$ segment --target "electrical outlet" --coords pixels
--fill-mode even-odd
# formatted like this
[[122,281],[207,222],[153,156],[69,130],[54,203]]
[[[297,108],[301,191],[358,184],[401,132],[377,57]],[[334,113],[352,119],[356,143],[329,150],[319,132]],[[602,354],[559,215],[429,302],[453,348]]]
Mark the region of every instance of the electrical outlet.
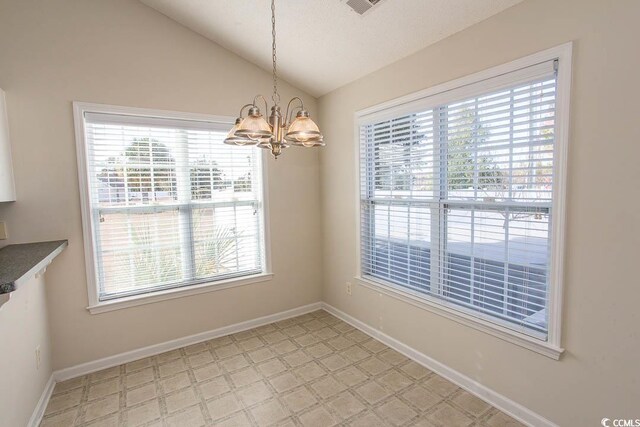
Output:
[[352,283],[350,282],[346,282],[346,291],[347,295],[351,296],[352,294]]
[[41,364],[41,350],[39,345],[38,345],[35,350],[36,364],[37,369],[39,369]]
[[6,240],[8,237],[7,231],[6,224],[5,222],[0,221],[0,240]]

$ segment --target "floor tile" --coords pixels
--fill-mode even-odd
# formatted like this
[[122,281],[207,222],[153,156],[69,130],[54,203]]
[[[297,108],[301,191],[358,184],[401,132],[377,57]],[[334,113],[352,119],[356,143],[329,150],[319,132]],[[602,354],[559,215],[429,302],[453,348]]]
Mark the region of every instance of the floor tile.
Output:
[[200,427],[206,425],[204,416],[203,415],[200,407],[201,406],[197,405],[180,412],[170,415],[165,419],[167,427]]
[[435,411],[428,416],[428,418],[435,426],[450,427],[465,427],[470,425],[473,423],[473,419],[467,416],[447,403],[443,403],[437,406]]
[[352,362],[358,362],[365,359],[369,358],[372,354],[372,353],[359,346],[353,346],[346,349],[341,352],[344,356]]
[[410,378],[396,370],[393,370],[389,372],[382,374],[377,380],[379,383],[393,392],[398,392],[408,387],[414,383]]
[[222,375],[209,381],[201,383],[198,386],[201,396],[205,399],[210,399],[221,395],[231,390],[231,388],[226,379]]
[[126,425],[129,426],[139,426],[149,422],[160,418],[160,410],[159,403],[156,399],[137,407],[127,410],[125,414],[126,420],[127,420]]
[[291,411],[295,412],[299,412],[304,410],[314,405],[318,401],[304,386],[298,389],[283,397],[283,401]]
[[373,412],[367,412],[362,414],[350,423],[349,424],[350,427],[386,427],[388,424]]
[[97,372],[89,375],[89,379],[90,383],[100,382],[101,381],[117,377],[121,374],[121,366],[116,366],[114,367],[103,370]]
[[196,367],[208,364],[214,361],[214,359],[210,352],[206,351],[204,352],[198,353],[187,357],[188,362],[191,367]]
[[185,408],[193,405],[199,403],[199,400],[192,388],[188,388],[165,397],[166,407],[168,412],[171,413]]
[[79,405],[82,398],[83,393],[83,389],[77,389],[66,393],[56,395],[51,398],[47,407],[45,411],[45,415],[51,414],[60,411],[68,409]]
[[311,381],[323,376],[326,374],[326,371],[322,368],[315,362],[311,362],[295,370],[294,372],[305,381]]
[[331,414],[331,413],[322,406],[305,413],[299,417],[301,424],[305,427],[330,427],[337,424],[339,422]]
[[289,416],[289,411],[276,399],[272,399],[257,406],[251,409],[251,413],[258,425],[263,426],[270,425],[286,418]]
[[363,411],[368,408],[363,404],[360,401],[354,394],[348,391],[346,391],[327,402],[327,406],[342,419],[347,419],[358,413]]
[[260,338],[256,337],[252,337],[246,340],[242,341],[241,341],[237,344],[245,351],[250,351],[264,346],[263,342]]
[[398,368],[414,380],[419,380],[425,378],[433,373],[419,364],[413,361],[409,361]]
[[107,380],[99,383],[91,384],[89,387],[88,396],[88,400],[93,400],[105,397],[110,394],[116,393],[120,391],[120,381],[117,377],[113,379]]
[[76,419],[78,415],[79,410],[78,406],[73,408],[65,411],[54,415],[44,417],[39,427],[67,427],[72,425]]
[[389,392],[379,384],[374,381],[370,381],[366,383],[357,387],[355,391],[370,404],[374,404],[391,395]]
[[304,351],[300,350],[289,354],[283,357],[283,360],[291,367],[295,368],[304,364],[310,361],[311,359]]
[[463,390],[454,396],[451,400],[452,403],[467,412],[476,417],[480,416],[488,410],[491,406],[482,400],[475,396]]
[[254,383],[258,381],[262,378],[258,373],[255,368],[249,367],[244,369],[237,371],[229,375],[233,383],[236,387],[240,387]]
[[377,357],[382,360],[392,365],[397,365],[401,363],[406,362],[409,360],[407,357],[396,351],[392,349],[387,349],[379,353]]
[[202,342],[191,345],[188,346],[183,349],[186,355],[192,355],[203,352],[207,352],[208,351],[208,347],[206,343]]
[[377,375],[391,368],[391,365],[375,357],[372,357],[358,364],[358,367],[362,369],[371,375]]
[[162,353],[156,356],[158,363],[165,363],[172,360],[177,359],[182,357],[182,355],[179,349],[175,350],[173,350],[168,352]]
[[401,393],[402,398],[410,402],[413,406],[422,411],[428,410],[434,406],[442,401],[442,397],[430,391],[419,385],[417,385]]
[[271,377],[275,375],[283,372],[287,370],[287,367],[278,359],[272,359],[268,361],[257,366],[257,368],[263,376],[267,377]]
[[76,378],[68,380],[62,382],[56,383],[53,393],[54,395],[62,393],[85,386],[87,382],[87,377],[81,377]]
[[148,367],[136,372],[128,374],[124,377],[124,382],[126,387],[130,388],[138,386],[142,384],[154,381],[154,372],[152,367]]
[[256,350],[247,352],[247,354],[251,360],[255,363],[259,363],[271,359],[277,355],[269,348],[261,348]]
[[446,397],[450,395],[459,388],[456,385],[437,375],[434,375],[424,383],[424,387],[432,391],[441,396]]
[[524,425],[516,420],[505,414],[501,412],[497,412],[497,413],[493,415],[486,421],[486,425],[490,427],[524,427]]
[[163,379],[159,381],[161,392],[164,394],[169,394],[174,392],[191,386],[191,382],[189,376],[187,372],[182,372],[174,376]]
[[130,373],[153,365],[153,358],[146,358],[138,360],[126,364],[125,367],[125,372]]
[[311,388],[321,397],[325,399],[334,395],[341,391],[346,389],[346,386],[339,382],[331,376],[327,376],[311,384]]
[[306,348],[306,352],[310,355],[315,358],[320,358],[329,354],[334,353],[334,351],[329,347],[323,343],[319,343],[313,345]]
[[349,361],[338,354],[332,354],[318,361],[326,368],[331,371],[335,371],[339,369],[343,368],[349,365]]
[[242,401],[246,406],[251,406],[266,400],[272,397],[272,393],[271,392],[265,383],[261,381],[239,390],[236,392]]
[[127,390],[125,402],[127,407],[134,406],[145,401],[153,399],[157,397],[157,386],[155,383],[151,383],[142,386],[138,388],[134,389]]
[[247,416],[244,412],[240,412],[224,420],[219,421],[215,423],[215,427],[243,427],[250,426],[251,422]]
[[294,388],[301,384],[296,376],[289,372],[285,372],[285,373],[269,379],[269,382],[272,386],[278,393],[282,393]]
[[228,372],[232,372],[246,367],[250,366],[250,362],[247,359],[243,354],[240,354],[220,361],[218,364]]
[[186,364],[184,360],[181,358],[159,365],[159,371],[160,377],[167,377],[178,373],[184,371],[188,369]]
[[351,365],[340,371],[335,374],[338,380],[349,387],[352,387],[365,381],[368,379],[368,376],[362,371],[355,366]]
[[207,406],[210,414],[213,420],[218,420],[226,417],[242,409],[241,404],[234,394],[229,394],[222,397],[207,402]]
[[419,414],[397,398],[394,397],[389,400],[377,408],[376,413],[392,425],[399,426],[407,422]]
[[119,395],[115,394],[98,400],[91,402],[84,406],[84,410],[85,412],[83,417],[85,422],[91,421],[96,419],[119,411]]

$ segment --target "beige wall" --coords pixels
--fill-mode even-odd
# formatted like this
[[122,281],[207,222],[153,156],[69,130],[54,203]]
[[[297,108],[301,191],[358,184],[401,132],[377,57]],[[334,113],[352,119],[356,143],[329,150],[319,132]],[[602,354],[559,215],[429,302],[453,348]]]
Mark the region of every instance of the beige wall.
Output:
[[[0,307],[0,425],[9,427],[16,426],[26,426],[52,373],[50,335],[47,314],[45,284],[43,277],[29,279],[16,290],[5,304]],[[40,345],[40,368],[37,367],[35,349]]]
[[[324,232],[324,301],[377,328],[381,315],[384,332],[563,426],[599,425],[601,418],[640,418],[640,368],[637,361],[640,353],[640,282],[637,271],[640,242],[640,204],[638,200],[640,177],[639,83],[640,56],[638,52],[640,4],[637,0],[529,0],[402,60],[335,91],[319,99],[320,119],[328,145],[321,155]],[[356,275],[355,183],[354,112],[364,108],[570,41],[574,41],[573,84],[568,178],[563,345],[567,352],[560,362],[556,361],[357,285],[349,298],[344,285]]]
[[[58,369],[319,301],[321,289],[319,210],[319,163],[317,150],[291,149],[276,162],[269,160],[269,179],[272,261],[275,277],[272,281],[95,315],[88,314],[87,297],[72,111],[72,100],[232,116],[257,93],[270,94],[271,75],[134,0],[82,1],[0,0],[0,86],[6,91],[18,202],[0,205],[0,219],[7,221],[12,243],[68,238],[70,247],[52,264],[47,274],[47,297],[53,346],[53,368]],[[316,106],[313,98],[283,83],[281,88],[284,101],[299,93],[313,112]],[[270,41],[263,40],[265,49],[270,49]]]

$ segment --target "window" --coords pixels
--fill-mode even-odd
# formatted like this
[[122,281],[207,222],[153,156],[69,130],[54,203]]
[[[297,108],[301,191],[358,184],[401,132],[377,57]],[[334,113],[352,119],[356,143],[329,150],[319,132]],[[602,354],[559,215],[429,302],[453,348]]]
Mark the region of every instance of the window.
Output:
[[81,165],[81,192],[85,195],[84,218],[90,250],[90,281],[95,292],[93,304],[164,290],[257,275],[266,272],[261,161],[259,151],[248,147],[232,147],[222,143],[232,121],[159,112],[148,114],[139,110],[76,104],[77,119],[83,132],[79,136],[79,157]]
[[360,274],[363,279],[398,289],[462,315],[541,341],[548,341],[551,301],[556,273],[554,264],[558,229],[553,227],[555,221],[562,222],[562,214],[558,212],[561,188],[555,178],[564,174],[558,135],[558,59],[546,61],[419,98],[362,114],[359,121],[360,141]]

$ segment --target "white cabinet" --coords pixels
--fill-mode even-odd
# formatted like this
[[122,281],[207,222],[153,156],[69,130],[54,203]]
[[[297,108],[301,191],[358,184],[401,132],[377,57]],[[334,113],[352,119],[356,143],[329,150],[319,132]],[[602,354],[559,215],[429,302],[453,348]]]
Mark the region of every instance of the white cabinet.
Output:
[[13,174],[8,121],[6,104],[4,91],[0,88],[0,202],[15,201],[15,188]]

